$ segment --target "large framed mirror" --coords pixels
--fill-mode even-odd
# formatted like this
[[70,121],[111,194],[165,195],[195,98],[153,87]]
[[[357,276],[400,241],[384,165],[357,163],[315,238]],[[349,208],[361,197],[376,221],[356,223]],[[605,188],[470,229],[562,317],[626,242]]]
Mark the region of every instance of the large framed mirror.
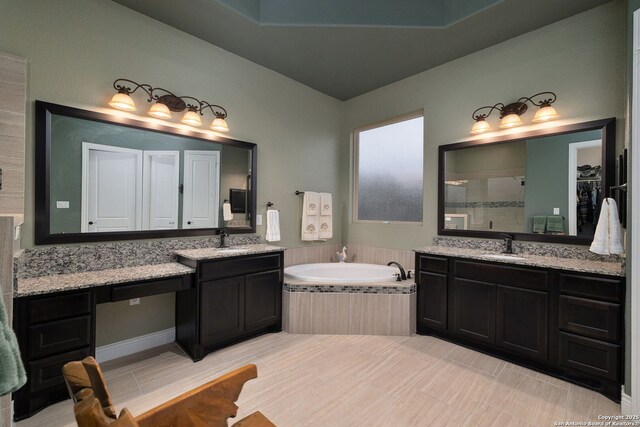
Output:
[[438,231],[440,235],[498,238],[507,233],[519,240],[580,244],[588,244],[592,242],[602,201],[609,195],[609,187],[615,185],[615,118],[601,120],[439,146]]
[[[207,235],[215,234],[224,228],[230,233],[255,233],[257,148],[256,144],[144,121],[36,101],[35,244],[47,244]],[[230,193],[232,189],[243,195],[246,208],[241,211],[231,212]]]

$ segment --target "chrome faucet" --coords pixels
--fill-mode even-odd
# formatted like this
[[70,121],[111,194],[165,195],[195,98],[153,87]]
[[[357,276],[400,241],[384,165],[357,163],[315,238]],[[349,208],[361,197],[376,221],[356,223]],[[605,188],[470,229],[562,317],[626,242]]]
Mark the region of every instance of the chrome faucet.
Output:
[[501,253],[510,254],[514,254],[512,245],[513,241],[513,236],[509,234],[501,234],[504,238],[505,248],[503,252]]
[[228,247],[228,243],[226,242],[226,238],[230,236],[229,235],[226,229],[222,229],[219,233],[220,239],[220,246],[218,247],[223,248]]
[[407,276],[405,271],[404,269],[398,262],[392,261],[387,264],[387,266],[391,266],[394,265],[398,267],[400,271],[397,281],[406,280],[407,280]]

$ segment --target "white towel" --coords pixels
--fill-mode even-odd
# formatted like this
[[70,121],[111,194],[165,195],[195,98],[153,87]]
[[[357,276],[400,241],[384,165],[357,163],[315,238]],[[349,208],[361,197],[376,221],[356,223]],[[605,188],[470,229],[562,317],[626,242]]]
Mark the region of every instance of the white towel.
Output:
[[329,193],[320,193],[320,211],[319,222],[320,223],[318,240],[327,240],[331,239],[333,235],[332,228],[332,195]]
[[306,211],[307,215],[320,215],[319,204],[320,202],[318,193],[315,192],[305,191],[304,198],[304,208]]
[[280,234],[279,211],[270,208],[267,212],[267,228],[265,240],[269,242],[275,242],[280,241],[281,237]]
[[332,194],[330,193],[320,193],[320,215],[332,215]]
[[[318,211],[319,213],[318,204],[318,195],[317,193],[305,191],[303,202],[301,233],[301,240],[306,241],[311,241],[318,240],[319,236],[319,222]],[[313,205],[313,208],[310,206]]]
[[322,240],[325,241],[331,239],[333,235],[332,230],[332,215],[320,215],[319,218],[319,225],[318,240]]
[[622,244],[622,228],[618,216],[617,204],[613,198],[606,198],[602,204],[601,210],[593,241],[589,251],[602,255],[621,254],[625,252]]
[[231,206],[229,202],[225,202],[224,204],[223,202],[223,217],[224,221],[229,221],[233,220],[233,215],[231,211]]

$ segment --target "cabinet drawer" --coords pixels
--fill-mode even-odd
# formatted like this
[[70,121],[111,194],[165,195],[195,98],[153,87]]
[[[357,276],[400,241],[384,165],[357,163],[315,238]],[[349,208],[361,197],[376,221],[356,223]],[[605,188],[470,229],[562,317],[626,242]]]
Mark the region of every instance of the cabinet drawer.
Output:
[[277,269],[281,268],[281,255],[279,253],[256,256],[249,256],[227,259],[211,261],[205,261],[200,264],[200,280],[208,280],[218,278],[243,275],[260,271]]
[[575,274],[559,273],[559,288],[561,293],[594,298],[617,302],[621,302],[623,293],[623,279],[619,278],[607,278],[597,277]]
[[424,255],[420,255],[419,258],[418,269],[437,273],[442,273],[446,274],[448,271],[448,260],[445,258]]
[[83,359],[91,354],[90,347],[85,348],[53,356],[35,361],[28,362],[28,376],[30,384],[28,389],[32,392],[36,392],[47,389],[57,387],[64,386],[64,380],[62,374],[62,367],[67,363],[73,361],[78,361]]
[[28,347],[28,359],[32,360],[67,351],[91,345],[91,316],[87,315],[82,317],[66,319],[28,327],[29,344]]
[[42,322],[80,315],[87,314],[92,311],[92,295],[90,291],[83,291],[74,293],[55,296],[39,297],[32,298],[27,301],[27,319],[29,324]]
[[537,290],[547,290],[548,286],[548,272],[543,270],[502,265],[481,262],[465,261],[456,260],[454,263],[454,273],[457,278],[460,278],[509,286],[527,288]]
[[571,334],[560,332],[559,339],[559,363],[562,366],[605,378],[616,381],[619,379],[620,365],[620,346],[588,338],[578,336]]
[[188,288],[191,281],[181,276],[179,277],[168,278],[123,285],[114,287],[111,290],[111,301],[120,301],[134,298],[150,296],[165,293],[180,291]]
[[559,307],[559,327],[566,331],[593,338],[611,341],[620,341],[621,325],[621,309],[619,304],[610,303],[592,300],[583,298],[561,295]]

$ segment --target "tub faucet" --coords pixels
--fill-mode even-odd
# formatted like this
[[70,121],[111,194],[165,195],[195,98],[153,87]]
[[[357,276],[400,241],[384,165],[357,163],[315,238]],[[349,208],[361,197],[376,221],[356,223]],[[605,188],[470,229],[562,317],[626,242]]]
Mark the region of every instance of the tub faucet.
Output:
[[513,249],[512,245],[513,241],[513,236],[509,234],[502,234],[503,238],[504,236],[505,249],[502,253],[509,254],[513,254]]
[[223,248],[228,247],[228,243],[226,242],[226,238],[230,236],[229,235],[226,229],[222,229],[219,233],[220,239],[220,246],[218,247]]
[[398,281],[403,280],[407,280],[407,276],[405,271],[404,269],[398,262],[392,261],[387,264],[387,266],[391,266],[394,265],[398,267],[400,271],[400,275]]

